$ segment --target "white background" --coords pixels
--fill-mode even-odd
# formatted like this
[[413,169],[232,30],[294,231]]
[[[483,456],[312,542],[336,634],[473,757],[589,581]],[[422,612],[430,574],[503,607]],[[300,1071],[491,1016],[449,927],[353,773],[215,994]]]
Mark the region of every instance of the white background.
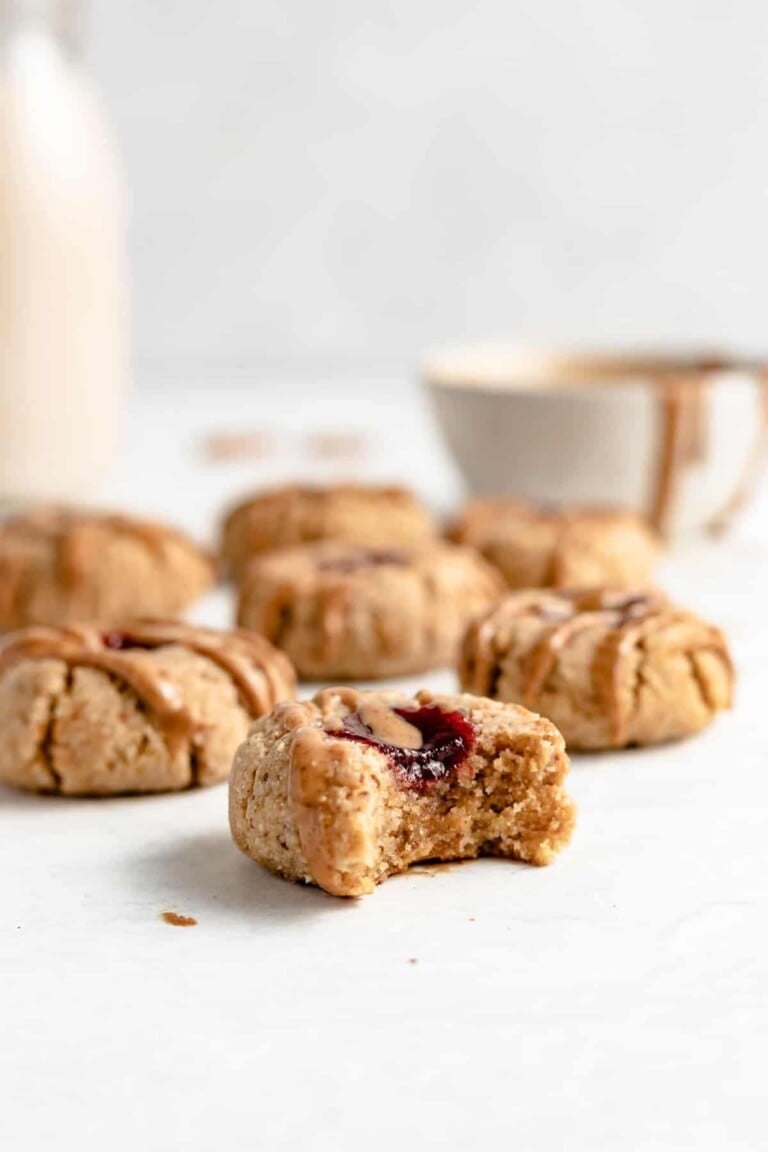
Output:
[[258,377],[262,370],[357,372],[384,365],[407,371],[423,348],[446,339],[509,334],[534,340],[668,336],[759,345],[764,341],[768,226],[768,7],[760,0],[412,0],[216,0],[94,0],[87,52],[120,132],[132,193],[138,378]]
[[[364,901],[343,902],[271,877],[233,850],[226,827],[224,787],[173,797],[90,802],[0,794],[0,1142],[8,1152],[395,1152],[399,1149],[647,1152],[764,1152],[768,967],[764,945],[768,872],[765,653],[768,518],[763,507],[724,546],[695,545],[668,558],[661,579],[677,597],[726,626],[741,677],[736,709],[697,739],[664,749],[577,759],[570,779],[581,812],[574,842],[548,870],[494,862],[393,879]],[[371,474],[399,474],[441,504],[459,493],[418,398],[401,383],[422,347],[449,337],[503,333],[546,337],[697,336],[760,344],[763,335],[768,107],[768,7],[745,0],[453,2],[96,0],[89,53],[122,138],[132,195],[137,374],[146,389],[134,396],[124,459],[104,498],[209,532],[219,505],[245,485],[301,465],[303,434],[344,422],[372,436]],[[199,438],[221,422],[281,429],[285,452],[272,462],[203,466]],[[201,619],[228,621],[232,607],[220,593],[200,608]],[[171,928],[158,918],[166,908],[198,918],[196,928]],[[296,402],[285,403],[285,374],[296,377]],[[357,380],[382,382],[361,399]],[[222,379],[264,386],[219,389]]]
[[[768,518],[765,507],[752,512],[727,545],[693,544],[667,558],[659,577],[674,596],[725,626],[740,674],[736,708],[697,738],[664,748],[575,758],[569,783],[580,809],[574,840],[549,869],[483,860],[431,876],[418,871],[387,881],[371,897],[348,902],[270,876],[235,850],[227,831],[225,786],[174,796],[85,801],[25,796],[0,788],[0,1148],[9,1152],[478,1152],[765,1152],[768,874],[765,651]],[[253,463],[205,467],[196,459],[195,444],[221,409],[238,410],[244,422],[277,421],[287,408],[279,389],[206,390],[148,392],[136,398],[125,465],[108,492],[118,506],[153,508],[201,532],[222,499],[252,477]],[[304,387],[293,415],[296,434],[323,422],[327,396],[372,431],[398,413],[399,436],[378,441],[372,471],[405,471],[420,491],[445,497],[451,482],[417,398],[396,382],[355,404],[355,383],[342,392],[325,379],[322,389]],[[202,603],[196,615],[213,623],[231,620],[232,606],[220,592]],[[198,918],[197,927],[172,928],[159,919],[164,909]],[[447,672],[425,678],[429,685],[451,689],[454,678]]]

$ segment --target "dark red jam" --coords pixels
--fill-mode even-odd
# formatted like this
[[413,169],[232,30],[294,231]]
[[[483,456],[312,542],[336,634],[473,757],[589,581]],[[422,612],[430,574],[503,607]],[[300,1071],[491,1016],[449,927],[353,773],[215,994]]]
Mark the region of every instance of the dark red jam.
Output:
[[459,711],[445,711],[436,706],[425,706],[417,708],[392,708],[393,712],[419,731],[422,737],[421,748],[409,748],[385,742],[374,733],[356,711],[345,718],[342,729],[336,735],[380,749],[385,752],[395,773],[402,782],[417,790],[422,790],[456,772],[466,760],[473,748],[475,736],[474,726],[466,715]]
[[371,567],[396,566],[405,566],[408,562],[408,556],[401,551],[384,549],[361,549],[345,555],[321,561],[318,566],[321,571],[348,573]]
[[136,648],[149,647],[122,632],[115,630],[103,632],[101,637],[104,647],[114,651],[122,651]]

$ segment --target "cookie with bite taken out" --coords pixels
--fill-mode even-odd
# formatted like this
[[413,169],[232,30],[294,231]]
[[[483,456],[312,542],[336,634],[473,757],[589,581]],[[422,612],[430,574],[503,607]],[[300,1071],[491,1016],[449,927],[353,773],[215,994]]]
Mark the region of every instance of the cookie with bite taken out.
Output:
[[576,813],[564,785],[568,766],[562,736],[552,724],[522,708],[472,696],[362,692],[349,687],[322,690],[311,701],[281,705],[256,724],[237,752],[230,781],[230,823],[234,841],[244,853],[281,876],[318,885],[336,896],[357,896],[369,893],[384,879],[426,859],[453,860],[493,856],[547,865],[570,838]]

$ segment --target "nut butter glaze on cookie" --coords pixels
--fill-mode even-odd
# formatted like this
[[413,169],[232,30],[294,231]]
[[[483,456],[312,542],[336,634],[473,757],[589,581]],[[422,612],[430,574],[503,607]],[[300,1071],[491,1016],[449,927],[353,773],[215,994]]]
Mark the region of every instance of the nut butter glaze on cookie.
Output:
[[550,722],[519,707],[465,695],[374,693],[344,687],[323,690],[308,702],[280,706],[256,724],[235,757],[230,784],[230,823],[235,844],[255,861],[290,879],[313,883],[338,896],[358,896],[371,892],[379,882],[423,860],[456,860],[488,855],[547,865],[571,837],[575,809],[564,787],[568,764],[562,737]]
[[236,579],[241,580],[250,561],[261,554],[283,548],[326,540],[340,541],[366,548],[411,547],[436,538],[437,526],[431,515],[413,493],[401,487],[347,484],[330,486],[291,485],[255,493],[232,508],[223,519],[221,533],[221,553],[224,564]]
[[469,620],[503,595],[503,583],[494,569],[472,550],[436,541],[431,547],[373,549],[335,542],[323,542],[269,554],[252,562],[239,590],[238,623],[262,634],[288,654],[302,678],[310,680],[378,679],[454,664],[460,639]]
[[449,778],[451,773],[459,772],[468,759],[474,745],[475,733],[474,727],[465,712],[445,710],[436,705],[400,707],[368,702],[346,716],[340,727],[332,730],[338,738],[356,741],[384,752],[393,770],[400,780],[411,787],[422,790],[437,781]]
[[472,623],[464,637],[460,662],[460,678],[463,688],[503,700],[515,700],[550,717],[559,726],[571,748],[619,748],[634,744],[651,744],[688,736],[708,724],[716,712],[730,706],[734,674],[726,642],[720,630],[674,604],[659,592],[589,589],[557,592],[531,592],[512,595]]
[[607,586],[616,587],[641,587],[649,584],[660,552],[659,540],[645,521],[632,511],[618,508],[559,507],[529,504],[507,499],[480,498],[469,502],[457,514],[448,531],[449,538],[476,548],[498,569],[509,587],[515,589]]
[[151,615],[175,614],[185,609],[214,583],[216,574],[214,561],[185,534],[168,525],[119,514],[47,507],[6,519],[0,525],[0,629],[7,630],[36,624],[55,625],[84,622],[105,625],[120,619]]
[[35,627],[9,636],[0,646],[0,717],[8,737],[0,751],[0,780],[32,789],[91,794],[161,790],[215,782],[227,776],[233,752],[252,721],[295,693],[295,675],[289,661],[263,638],[244,631],[227,633],[165,621],[143,621],[103,633],[91,626]]

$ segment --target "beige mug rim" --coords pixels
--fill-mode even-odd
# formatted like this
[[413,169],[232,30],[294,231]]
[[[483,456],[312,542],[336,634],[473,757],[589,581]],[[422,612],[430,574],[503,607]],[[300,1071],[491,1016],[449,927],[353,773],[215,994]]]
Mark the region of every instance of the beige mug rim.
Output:
[[519,392],[534,392],[537,386],[546,386],[547,390],[590,388],[608,385],[654,384],[672,379],[691,382],[715,376],[768,376],[768,358],[744,355],[714,348],[680,350],[659,348],[605,348],[528,350],[501,344],[451,346],[426,355],[421,364],[422,377],[428,385],[443,388]]

